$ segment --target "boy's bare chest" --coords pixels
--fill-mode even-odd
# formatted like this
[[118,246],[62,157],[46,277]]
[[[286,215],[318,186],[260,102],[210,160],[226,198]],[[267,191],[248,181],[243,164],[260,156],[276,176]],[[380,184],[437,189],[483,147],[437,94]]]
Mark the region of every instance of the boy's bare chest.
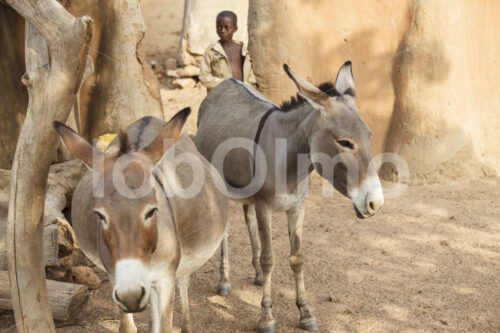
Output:
[[236,65],[241,64],[242,59],[241,50],[241,46],[239,45],[236,45],[232,46],[224,47],[224,50],[228,59],[227,60],[232,64]]

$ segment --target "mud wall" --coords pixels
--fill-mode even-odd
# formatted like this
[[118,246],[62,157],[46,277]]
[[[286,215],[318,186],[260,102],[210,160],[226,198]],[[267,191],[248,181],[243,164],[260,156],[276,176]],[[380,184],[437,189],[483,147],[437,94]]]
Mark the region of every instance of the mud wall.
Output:
[[147,53],[148,59],[153,59],[157,61],[163,61],[169,58],[176,58],[177,56],[184,13],[184,0],[142,0],[140,3],[146,28],[147,47]]
[[394,60],[393,83],[396,97],[389,130],[387,134],[386,149],[397,152],[407,160],[416,174],[424,174],[430,170],[437,170],[441,173],[455,177],[468,177],[500,172],[500,94],[498,89],[500,84],[500,68],[498,64],[500,53],[500,25],[497,18],[500,14],[500,2],[464,0],[450,2],[442,1],[416,1],[412,9],[412,21],[407,33],[398,50],[403,55]]
[[343,1],[284,1],[250,0],[249,17],[250,52],[254,60],[254,68],[263,93],[277,103],[295,92],[280,66],[286,61],[297,74],[316,83],[334,79],[338,68],[345,60],[352,60],[356,87],[358,110],[374,133],[372,148],[374,153],[386,151],[396,152],[406,159],[414,176],[425,176],[433,172],[450,173],[452,177],[474,177],[486,174],[500,174],[500,130],[500,96],[498,89],[500,74],[498,63],[500,52],[500,24],[495,21],[500,14],[500,2],[493,0],[478,1],[470,0],[447,1],[443,0],[429,0],[368,2],[363,0]]

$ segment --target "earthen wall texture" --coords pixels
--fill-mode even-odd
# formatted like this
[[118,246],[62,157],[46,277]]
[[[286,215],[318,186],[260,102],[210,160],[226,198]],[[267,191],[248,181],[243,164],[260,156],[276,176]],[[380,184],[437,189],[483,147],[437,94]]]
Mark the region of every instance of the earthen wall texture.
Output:
[[316,84],[329,80],[334,81],[338,68],[347,60],[352,60],[356,89],[358,110],[373,132],[372,149],[373,154],[387,151],[398,153],[407,161],[413,176],[424,176],[432,172],[448,173],[453,177],[467,178],[500,173],[500,89],[500,68],[498,64],[500,53],[500,2],[493,0],[476,1],[472,0],[367,1],[361,0],[346,1],[250,0],[249,15],[249,41],[256,74],[263,93],[276,103],[296,93],[282,69],[282,63],[288,63],[294,72]]

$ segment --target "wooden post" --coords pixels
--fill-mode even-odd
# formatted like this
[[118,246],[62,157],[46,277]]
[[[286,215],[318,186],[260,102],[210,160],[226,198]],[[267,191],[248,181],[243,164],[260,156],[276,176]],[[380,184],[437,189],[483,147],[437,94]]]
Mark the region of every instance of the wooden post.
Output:
[[43,213],[49,168],[58,140],[56,134],[52,129],[51,123],[56,120],[63,122],[67,119],[80,85],[87,59],[88,44],[92,37],[92,19],[87,16],[76,18],[70,14],[55,0],[7,0],[8,4],[26,19],[26,73],[21,80],[28,87],[29,99],[27,114],[20,134],[13,163],[8,220],[8,261],[12,298],[12,305],[16,320],[17,332],[32,333],[56,332],[47,295],[47,289],[42,258],[42,241]]

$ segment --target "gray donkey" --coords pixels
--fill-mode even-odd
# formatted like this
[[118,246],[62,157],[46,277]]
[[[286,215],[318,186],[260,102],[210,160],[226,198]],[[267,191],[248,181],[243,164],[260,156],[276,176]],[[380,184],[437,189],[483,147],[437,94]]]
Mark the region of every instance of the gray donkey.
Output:
[[[303,275],[302,230],[304,219],[304,200],[310,186],[310,173],[314,169],[340,192],[351,199],[357,216],[361,218],[372,216],[383,204],[383,194],[376,168],[371,164],[370,141],[371,132],[356,110],[354,83],[350,60],[339,69],[335,84],[325,83],[317,87],[295,75],[285,63],[284,69],[298,91],[298,96],[278,107],[252,88],[234,79],[227,79],[210,92],[200,106],[198,122],[198,131],[194,141],[198,149],[224,176],[230,196],[242,203],[252,245],[253,263],[256,273],[255,284],[263,285],[262,312],[258,332],[274,332],[274,320],[272,315],[271,278],[274,266],[271,217],[273,211],[286,211],[291,250],[289,260],[296,281],[296,304],[299,310],[301,328],[311,331],[317,330],[316,320],[308,308]],[[257,224],[260,238],[261,248],[257,234]]]
[[[218,172],[199,154],[188,135],[181,135],[181,130],[191,110],[187,108],[178,113],[168,122],[152,117],[141,118],[132,124],[115,139],[105,153],[99,152],[69,128],[58,122],[54,123],[55,129],[70,151],[77,157],[86,163],[90,170],[76,188],[72,204],[72,218],[74,230],[83,252],[99,267],[109,272],[113,287],[112,297],[120,309],[120,333],[137,333],[132,313],[143,311],[149,300],[150,306],[150,333],[172,333],[172,321],[176,283],[180,294],[183,317],[182,332],[191,332],[188,293],[189,275],[207,261],[222,242],[222,248],[226,253],[227,199],[222,190],[226,188]],[[199,161],[197,172],[208,175],[199,183],[198,191],[184,197],[175,192],[175,188],[188,188],[197,181],[193,170],[184,163],[177,165],[174,161],[176,154],[192,156]],[[220,288],[227,288],[228,260],[222,259]]]

